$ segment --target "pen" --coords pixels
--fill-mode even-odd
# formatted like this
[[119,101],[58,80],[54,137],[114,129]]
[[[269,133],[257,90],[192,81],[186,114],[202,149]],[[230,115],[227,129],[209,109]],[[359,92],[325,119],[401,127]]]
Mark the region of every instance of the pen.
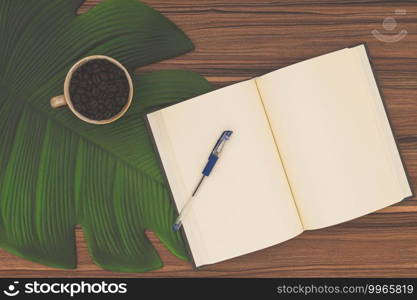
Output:
[[182,220],[186,214],[189,209],[191,203],[198,190],[205,178],[209,176],[214,167],[218,160],[220,152],[223,150],[225,143],[229,140],[231,135],[232,135],[233,131],[227,130],[222,133],[220,137],[217,141],[212,151],[209,156],[208,161],[203,170],[202,173],[203,174],[199,182],[193,192],[190,199],[189,199],[181,210],[181,211],[173,226],[173,231],[177,231],[181,228],[182,224]]

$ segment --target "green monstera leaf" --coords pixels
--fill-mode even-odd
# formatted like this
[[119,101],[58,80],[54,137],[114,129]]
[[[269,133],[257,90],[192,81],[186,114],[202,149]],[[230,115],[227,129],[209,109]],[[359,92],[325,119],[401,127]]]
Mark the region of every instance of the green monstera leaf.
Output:
[[144,234],[146,229],[153,230],[170,251],[180,258],[187,258],[182,238],[170,228],[176,217],[143,120],[143,113],[151,107],[177,102],[211,90],[207,81],[195,73],[183,71],[161,71],[134,77],[135,95],[133,105],[125,117],[114,123],[102,126],[92,125],[80,121],[67,109],[50,109],[49,98],[62,93],[64,78],[72,64],[85,56],[99,54],[111,56],[122,62],[129,70],[192,50],[193,44],[173,23],[151,8],[135,0],[107,0],[83,15],[77,16],[76,11],[83,0],[1,0],[0,6],[0,246],[15,254],[47,265],[64,268],[76,268],[74,226],[79,223],[85,232],[90,252],[97,264],[109,270],[138,272],[161,268],[162,262]]

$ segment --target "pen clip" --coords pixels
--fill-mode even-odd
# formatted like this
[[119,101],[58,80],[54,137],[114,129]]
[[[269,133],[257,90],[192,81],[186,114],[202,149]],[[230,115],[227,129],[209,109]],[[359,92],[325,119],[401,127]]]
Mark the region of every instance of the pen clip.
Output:
[[233,131],[228,130],[223,132],[218,140],[215,145],[213,149],[212,154],[218,156],[219,154],[223,149],[225,143],[229,140],[231,135],[232,135]]

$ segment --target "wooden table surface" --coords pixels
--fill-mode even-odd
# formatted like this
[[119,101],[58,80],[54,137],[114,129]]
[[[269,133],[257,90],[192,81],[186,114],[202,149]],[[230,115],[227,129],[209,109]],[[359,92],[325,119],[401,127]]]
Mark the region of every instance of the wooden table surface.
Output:
[[[196,50],[180,57],[139,69],[138,74],[151,70],[170,69],[183,69],[196,71],[205,76],[217,87],[232,84],[302,60],[345,47],[367,42],[403,157],[413,185],[417,186],[417,1],[380,0],[204,0],[145,0],[173,21],[187,33],[196,45]],[[77,227],[78,268],[73,270],[54,269],[30,262],[0,250],[0,277],[43,277],[201,277],[216,276],[239,277],[323,277],[372,276],[376,277],[417,276],[417,199],[413,198],[369,215],[334,227],[306,232],[291,240],[273,247],[221,263],[206,267],[201,271],[194,271],[189,263],[179,260],[166,250],[152,233],[148,235],[163,259],[165,267],[157,271],[146,273],[115,273],[102,270],[93,263],[88,253],[81,229]],[[375,28],[383,34],[395,34],[404,28],[408,33],[401,41],[390,43],[378,41],[371,33]],[[394,30],[388,31],[381,25],[386,17],[394,17],[398,24]],[[100,0],[88,0],[81,9],[80,14],[97,4]],[[406,15],[396,15],[398,9],[405,10]]]

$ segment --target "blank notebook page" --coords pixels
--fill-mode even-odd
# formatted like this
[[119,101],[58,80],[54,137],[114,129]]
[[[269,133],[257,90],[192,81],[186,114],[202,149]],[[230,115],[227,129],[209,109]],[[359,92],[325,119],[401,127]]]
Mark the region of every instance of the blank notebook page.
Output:
[[178,210],[182,208],[196,186],[201,176],[208,157],[216,141],[224,130],[234,130],[231,140],[227,142],[211,175],[205,179],[193,202],[191,209],[183,221],[185,231],[196,266],[213,263],[265,248],[287,240],[301,233],[302,228],[292,196],[254,80],[250,80],[221,89],[147,115],[163,163]]
[[315,58],[273,72],[256,79],[261,92],[283,161],[305,229],[313,229],[329,226],[361,216],[400,201],[412,194],[400,158],[377,87],[364,45],[349,49],[345,49]]

